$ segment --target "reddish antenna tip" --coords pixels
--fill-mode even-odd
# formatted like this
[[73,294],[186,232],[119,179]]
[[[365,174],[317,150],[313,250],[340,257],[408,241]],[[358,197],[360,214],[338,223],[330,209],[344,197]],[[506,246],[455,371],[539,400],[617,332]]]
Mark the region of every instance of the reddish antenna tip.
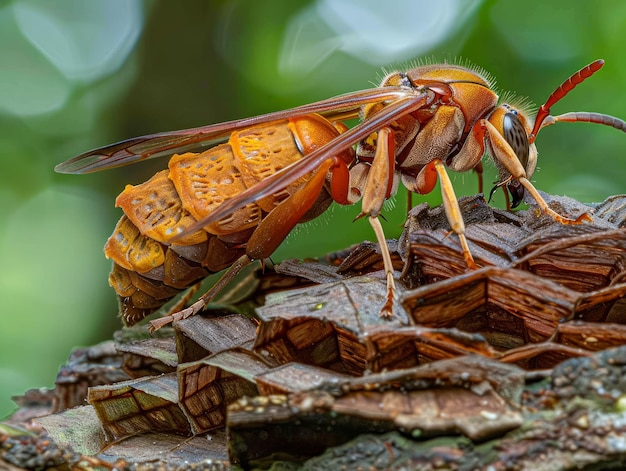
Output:
[[565,96],[577,86],[596,72],[604,65],[604,59],[598,59],[579,70],[573,74],[566,80],[549,96],[547,100],[540,108],[535,119],[535,123],[529,138],[530,143],[534,142],[537,134],[541,128],[543,121],[549,117],[551,107]]

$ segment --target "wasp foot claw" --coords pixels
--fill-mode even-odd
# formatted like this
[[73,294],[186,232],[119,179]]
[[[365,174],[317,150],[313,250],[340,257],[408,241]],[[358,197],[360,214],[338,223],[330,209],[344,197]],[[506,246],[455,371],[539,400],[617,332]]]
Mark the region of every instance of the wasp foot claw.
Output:
[[585,222],[591,223],[594,221],[593,220],[592,216],[588,213],[583,213],[574,221],[579,224]]

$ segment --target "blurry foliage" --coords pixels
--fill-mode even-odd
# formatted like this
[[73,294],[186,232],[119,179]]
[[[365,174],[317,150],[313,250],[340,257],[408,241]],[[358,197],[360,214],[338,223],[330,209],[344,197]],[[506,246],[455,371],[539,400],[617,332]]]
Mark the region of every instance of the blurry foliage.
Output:
[[[382,68],[424,57],[468,59],[496,77],[499,91],[511,91],[530,98],[538,106],[567,75],[597,58],[605,58],[606,68],[565,99],[555,111],[590,110],[626,117],[623,89],[626,73],[622,44],[626,41],[626,3],[609,1],[559,0],[550,2],[470,1],[450,0],[438,2],[393,0],[386,2],[325,0],[302,2],[274,0],[268,2],[187,0],[183,6],[170,1],[115,1],[102,2],[17,0],[0,2],[0,154],[3,170],[0,174],[0,308],[3,313],[0,335],[0,418],[13,409],[9,397],[31,387],[52,385],[57,369],[73,347],[108,338],[118,325],[114,295],[107,285],[108,264],[101,249],[120,214],[112,202],[127,183],[141,183],[167,162],[155,161],[87,176],[55,175],[53,165],[87,149],[142,134],[202,125],[286,108],[370,86],[382,77]],[[624,191],[626,137],[617,131],[592,125],[562,124],[544,131],[538,138],[539,168],[533,178],[539,189],[595,202]],[[366,222],[351,223],[359,208],[337,208],[288,239],[275,258],[316,256],[373,237]],[[399,235],[405,201],[402,192],[386,224],[389,238]],[[476,180],[470,173],[453,177],[458,195],[476,192]],[[496,177],[493,167],[486,165],[486,184]],[[439,200],[436,192],[428,198],[436,205]]]

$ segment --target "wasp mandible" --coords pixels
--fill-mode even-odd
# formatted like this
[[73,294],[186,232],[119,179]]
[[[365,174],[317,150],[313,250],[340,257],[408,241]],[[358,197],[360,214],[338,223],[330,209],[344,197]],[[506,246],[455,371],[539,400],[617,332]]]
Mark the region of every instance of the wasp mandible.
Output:
[[[167,168],[141,185],[126,187],[115,202],[125,212],[106,244],[104,253],[114,261],[109,280],[119,297],[121,317],[130,326],[164,305],[167,301],[212,273],[227,269],[219,281],[188,308],[152,322],[154,328],[199,312],[247,263],[268,258],[297,224],[315,218],[326,210],[332,201],[345,205],[362,201],[361,215],[368,218],[381,248],[387,280],[387,298],[380,315],[391,316],[396,290],[391,259],[379,217],[384,201],[395,193],[400,181],[413,193],[429,194],[439,180],[446,214],[452,230],[458,237],[468,269],[477,268],[464,234],[464,224],[455,193],[446,169],[463,172],[479,168],[484,155],[491,155],[500,177],[494,189],[502,186],[509,192],[511,208],[520,204],[526,191],[544,212],[562,224],[577,224],[592,219],[587,213],[573,219],[552,211],[530,181],[537,163],[536,136],[541,129],[559,121],[603,124],[626,132],[626,122],[610,115],[588,112],[572,112],[552,117],[550,108],[604,65],[599,59],[573,74],[550,95],[534,117],[519,101],[500,103],[489,74],[476,67],[445,63],[420,65],[407,71],[389,73],[377,88],[354,92],[287,110],[198,128],[147,135],[89,151],[56,166],[57,173],[88,173],[174,153]],[[349,130],[343,120],[358,117],[361,122]],[[200,153],[186,152],[208,146]]]

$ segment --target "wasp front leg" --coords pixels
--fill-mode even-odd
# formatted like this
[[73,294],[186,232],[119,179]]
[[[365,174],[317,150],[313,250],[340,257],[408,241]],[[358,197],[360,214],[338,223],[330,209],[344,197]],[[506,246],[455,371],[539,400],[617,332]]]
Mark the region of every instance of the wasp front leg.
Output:
[[494,158],[497,164],[504,168],[511,176],[513,180],[517,180],[527,192],[528,191],[538,205],[544,213],[550,216],[556,221],[562,224],[579,224],[583,222],[591,222],[592,218],[586,213],[584,213],[574,220],[563,216],[551,209],[543,198],[528,179],[526,170],[518,157],[509,143],[505,138],[491,122],[486,120],[481,120],[477,125],[489,144]]

